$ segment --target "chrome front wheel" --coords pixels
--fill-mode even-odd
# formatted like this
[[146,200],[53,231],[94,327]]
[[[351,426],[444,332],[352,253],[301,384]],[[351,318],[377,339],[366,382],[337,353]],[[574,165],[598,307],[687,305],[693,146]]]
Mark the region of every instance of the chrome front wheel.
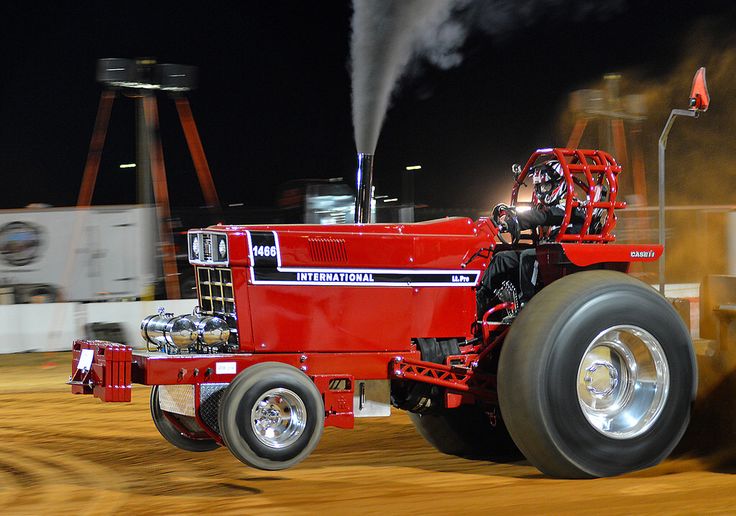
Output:
[[301,398],[291,390],[283,388],[275,388],[269,390],[262,395],[259,401],[252,407],[250,420],[255,437],[266,446],[276,449],[282,449],[294,443],[304,432],[307,422],[307,410]]
[[325,412],[321,394],[311,379],[298,369],[282,363],[264,362],[249,367],[236,376],[224,394],[219,407],[218,420],[223,441],[230,452],[241,461],[256,468],[268,470],[280,470],[293,466],[306,458],[318,444],[323,431]]

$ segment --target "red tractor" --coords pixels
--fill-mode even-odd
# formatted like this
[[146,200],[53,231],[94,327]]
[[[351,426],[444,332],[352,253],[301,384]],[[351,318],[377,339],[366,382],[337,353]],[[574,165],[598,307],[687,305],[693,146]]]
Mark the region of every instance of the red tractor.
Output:
[[[696,363],[688,330],[670,303],[650,286],[626,274],[631,263],[659,259],[661,245],[617,245],[612,231],[623,203],[617,200],[619,164],[606,152],[555,148],[535,151],[524,167],[517,167],[510,206],[498,205],[491,218],[452,218],[407,224],[213,226],[188,232],[189,260],[196,270],[198,306],[192,315],[157,314],[142,321],[148,351],[108,342],[78,340],[73,343],[72,392],[93,394],[104,401],[130,401],[132,383],[151,385],[151,413],[158,431],[173,445],[189,451],[208,451],[224,445],[236,458],[253,467],[276,471],[304,460],[318,444],[324,426],[352,428],[356,417],[389,416],[392,406],[407,410],[419,433],[440,451],[457,456],[496,459],[522,454],[546,475],[569,478],[611,476],[651,466],[666,458],[685,431],[696,389]],[[512,235],[512,241],[501,242],[500,224],[519,207],[518,192],[538,163],[551,158],[559,161],[564,178],[565,216],[559,227]],[[514,294],[477,313],[476,295],[485,270],[498,251],[535,249],[539,276],[538,291],[522,308]],[[574,210],[584,215],[576,229],[570,221]]]

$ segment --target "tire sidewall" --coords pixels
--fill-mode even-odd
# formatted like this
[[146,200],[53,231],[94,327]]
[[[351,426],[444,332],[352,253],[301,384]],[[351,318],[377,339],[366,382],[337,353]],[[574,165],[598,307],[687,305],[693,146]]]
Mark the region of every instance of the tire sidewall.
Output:
[[486,459],[498,461],[518,460],[522,457],[506,428],[499,412],[497,416],[496,424],[492,426],[488,413],[480,407],[473,405],[462,405],[458,408],[448,409],[444,408],[435,413],[418,414],[412,413],[408,414],[416,430],[425,440],[439,451],[446,454],[472,459]]
[[[317,444],[321,436],[324,423],[324,406],[319,392],[309,378],[296,368],[279,363],[263,363],[252,366],[244,371],[234,380],[223,398],[220,407],[220,424],[224,440],[229,450],[240,460],[254,467],[271,470],[283,469],[299,462],[308,456]],[[302,433],[296,441],[287,447],[278,449],[267,446],[256,437],[251,424],[251,410],[266,392],[276,388],[285,388],[296,394],[305,405],[307,423]]]
[[[583,301],[574,313],[560,322],[555,331],[550,332],[549,339],[555,343],[546,347],[548,352],[540,378],[540,399],[546,400],[539,408],[551,439],[559,451],[579,469],[593,476],[610,476],[655,465],[670,453],[684,432],[689,418],[693,373],[689,340],[683,337],[683,323],[665,300],[646,287],[630,284],[621,284],[604,287]],[[579,404],[577,392],[578,370],[584,353],[592,341],[603,331],[618,325],[634,325],[646,330],[660,343],[669,367],[669,388],[666,401],[658,417],[647,431],[631,439],[616,439],[603,435],[588,422]]]

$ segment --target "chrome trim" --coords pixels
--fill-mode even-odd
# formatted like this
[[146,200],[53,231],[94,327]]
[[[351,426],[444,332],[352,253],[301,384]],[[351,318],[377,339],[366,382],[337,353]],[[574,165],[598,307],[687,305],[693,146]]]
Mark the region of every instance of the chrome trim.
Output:
[[270,448],[281,449],[294,444],[304,432],[307,421],[307,411],[303,400],[291,390],[283,388],[273,388],[262,394],[252,408],[250,414],[251,428],[256,438],[262,443]]
[[198,311],[191,315],[175,316],[161,312],[157,315],[148,316],[141,321],[141,334],[145,341],[168,353],[177,353],[181,350],[201,349],[203,347],[211,348],[228,345],[231,333],[235,333],[229,326],[227,321],[221,317],[210,315],[203,315]]
[[[187,234],[189,263],[193,265],[224,266],[229,266],[229,237],[226,232],[203,230],[190,230]],[[224,239],[226,250],[226,255],[223,259],[219,257],[219,242]],[[194,258],[194,252],[193,247],[195,238],[198,239],[198,257]],[[210,246],[208,250],[207,245],[208,241]]]
[[648,431],[657,420],[666,404],[670,385],[670,374],[668,362],[662,346],[652,334],[640,327],[631,325],[618,325],[600,332],[591,342],[583,354],[577,373],[577,397],[584,416],[590,425],[606,437],[617,439],[632,439]]

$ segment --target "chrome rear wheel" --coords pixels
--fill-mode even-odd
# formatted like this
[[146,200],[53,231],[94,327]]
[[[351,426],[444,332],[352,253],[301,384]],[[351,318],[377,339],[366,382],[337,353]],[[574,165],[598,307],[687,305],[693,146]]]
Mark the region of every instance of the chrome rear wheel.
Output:
[[666,402],[669,389],[670,378],[668,362],[661,345],[652,334],[640,327],[631,325],[618,325],[603,331],[589,344],[579,365],[577,387],[578,401],[587,421],[598,431],[608,437],[616,439],[631,439],[646,432],[657,420]]
[[497,377],[500,408],[510,435],[528,460],[547,475],[564,478],[584,478],[612,476],[653,466],[663,460],[675,447],[686,429],[697,385],[697,369],[689,331],[670,303],[647,284],[619,272],[596,270],[574,273],[552,282],[532,298],[513,323],[502,346]]

